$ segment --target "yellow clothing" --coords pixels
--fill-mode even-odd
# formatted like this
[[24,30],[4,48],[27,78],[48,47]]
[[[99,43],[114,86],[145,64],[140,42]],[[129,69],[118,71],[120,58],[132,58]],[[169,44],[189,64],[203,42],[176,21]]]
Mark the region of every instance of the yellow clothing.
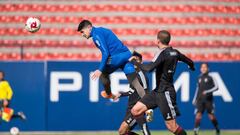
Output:
[[13,93],[11,88],[8,82],[4,80],[5,81],[0,81],[0,100],[7,99],[7,100],[11,100]]

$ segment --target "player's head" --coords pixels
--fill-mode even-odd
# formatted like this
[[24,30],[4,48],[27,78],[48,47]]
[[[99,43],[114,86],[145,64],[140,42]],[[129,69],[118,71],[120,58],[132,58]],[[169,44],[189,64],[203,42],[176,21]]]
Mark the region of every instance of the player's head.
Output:
[[2,71],[0,71],[0,81],[4,80],[4,72]]
[[138,63],[142,63],[142,55],[136,51],[134,51],[132,55],[133,56],[137,57],[136,58],[136,60]]
[[157,43],[161,49],[161,46],[168,46],[171,39],[171,37],[170,33],[166,30],[160,30],[157,35]]
[[92,29],[92,23],[88,20],[83,20],[79,23],[78,30],[77,31],[81,33],[82,36],[88,39],[90,38],[90,34]]
[[200,70],[202,74],[208,73],[209,69],[209,66],[207,62],[203,62],[201,65]]

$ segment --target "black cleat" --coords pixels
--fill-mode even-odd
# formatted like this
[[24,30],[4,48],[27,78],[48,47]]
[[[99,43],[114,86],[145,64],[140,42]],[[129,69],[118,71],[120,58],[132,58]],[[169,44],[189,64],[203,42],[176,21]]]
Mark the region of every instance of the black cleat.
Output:
[[194,131],[194,135],[198,135],[198,132],[196,131]]

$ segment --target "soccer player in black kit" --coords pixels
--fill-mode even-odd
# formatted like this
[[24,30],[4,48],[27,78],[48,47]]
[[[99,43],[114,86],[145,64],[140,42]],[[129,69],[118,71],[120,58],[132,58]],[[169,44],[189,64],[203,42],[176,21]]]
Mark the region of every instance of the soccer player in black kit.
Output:
[[207,73],[209,73],[208,64],[206,63],[202,63],[200,68],[201,74],[198,78],[198,81],[196,90],[195,95],[193,101],[193,105],[197,106],[196,107],[195,113],[196,113],[195,119],[194,130],[194,135],[198,135],[199,128],[200,126],[200,122],[203,114],[205,110],[207,110],[208,116],[214,126],[216,130],[216,135],[220,135],[220,129],[219,129],[217,120],[214,114],[214,113],[213,92],[218,90],[218,86],[216,82],[213,77],[212,77]]
[[[146,119],[144,115],[142,115],[136,119],[132,116],[131,111],[132,108],[141,98],[133,86],[130,85],[130,90],[127,92],[119,92],[119,93],[115,95],[114,100],[118,100],[120,97],[124,97],[128,96],[129,97],[128,101],[128,105],[127,110],[125,115],[124,120],[121,125],[118,131],[119,133],[119,135],[139,135],[136,133],[131,131],[137,124],[139,125],[143,133],[143,135],[150,135],[150,133],[149,128],[148,128]],[[135,68],[138,76],[137,77],[139,81],[143,87],[145,91],[145,95],[147,93],[149,93],[148,86],[148,79],[144,72],[140,70],[136,65]],[[142,63],[142,55],[139,53],[135,51],[134,51],[132,55],[136,57],[136,61],[139,63]],[[152,110],[147,110],[149,111],[145,113],[151,117],[152,117],[149,113],[153,113]],[[153,118],[149,118],[151,119]]]
[[140,67],[144,71],[151,71],[156,70],[156,88],[149,94],[147,94],[141,99],[136,104],[132,109],[131,112],[135,117],[137,117],[142,114],[147,110],[153,108],[159,107],[163,117],[165,121],[166,126],[170,131],[176,135],[187,135],[186,131],[179,126],[176,121],[176,117],[180,114],[177,107],[176,98],[176,93],[175,89],[173,85],[173,76],[175,72],[178,61],[181,61],[187,64],[191,70],[195,70],[193,61],[181,53],[177,50],[168,45],[170,41],[171,37],[169,32],[165,30],[160,30],[157,35],[157,44],[159,48],[159,52],[155,56],[152,62],[145,64],[140,64],[136,62],[134,56],[129,59],[132,62]]

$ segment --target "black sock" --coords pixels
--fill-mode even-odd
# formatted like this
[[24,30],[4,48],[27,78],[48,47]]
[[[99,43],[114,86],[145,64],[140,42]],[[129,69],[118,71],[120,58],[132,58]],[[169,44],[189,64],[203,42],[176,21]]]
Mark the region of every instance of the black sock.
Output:
[[136,133],[134,133],[136,132],[129,131],[129,132],[124,135],[140,135]]
[[110,88],[111,85],[109,77],[109,74],[107,74],[103,73],[100,77],[100,79],[104,87],[104,89],[108,95],[111,95],[111,86]]
[[13,114],[11,118],[13,119],[17,118],[21,118],[21,116],[17,114]]
[[141,126],[142,131],[144,135],[151,135],[151,133],[146,122]]
[[187,135],[186,131],[179,126],[175,132],[173,133],[176,135]]
[[217,119],[215,118],[214,117],[211,121],[217,131],[219,130],[218,123]]

